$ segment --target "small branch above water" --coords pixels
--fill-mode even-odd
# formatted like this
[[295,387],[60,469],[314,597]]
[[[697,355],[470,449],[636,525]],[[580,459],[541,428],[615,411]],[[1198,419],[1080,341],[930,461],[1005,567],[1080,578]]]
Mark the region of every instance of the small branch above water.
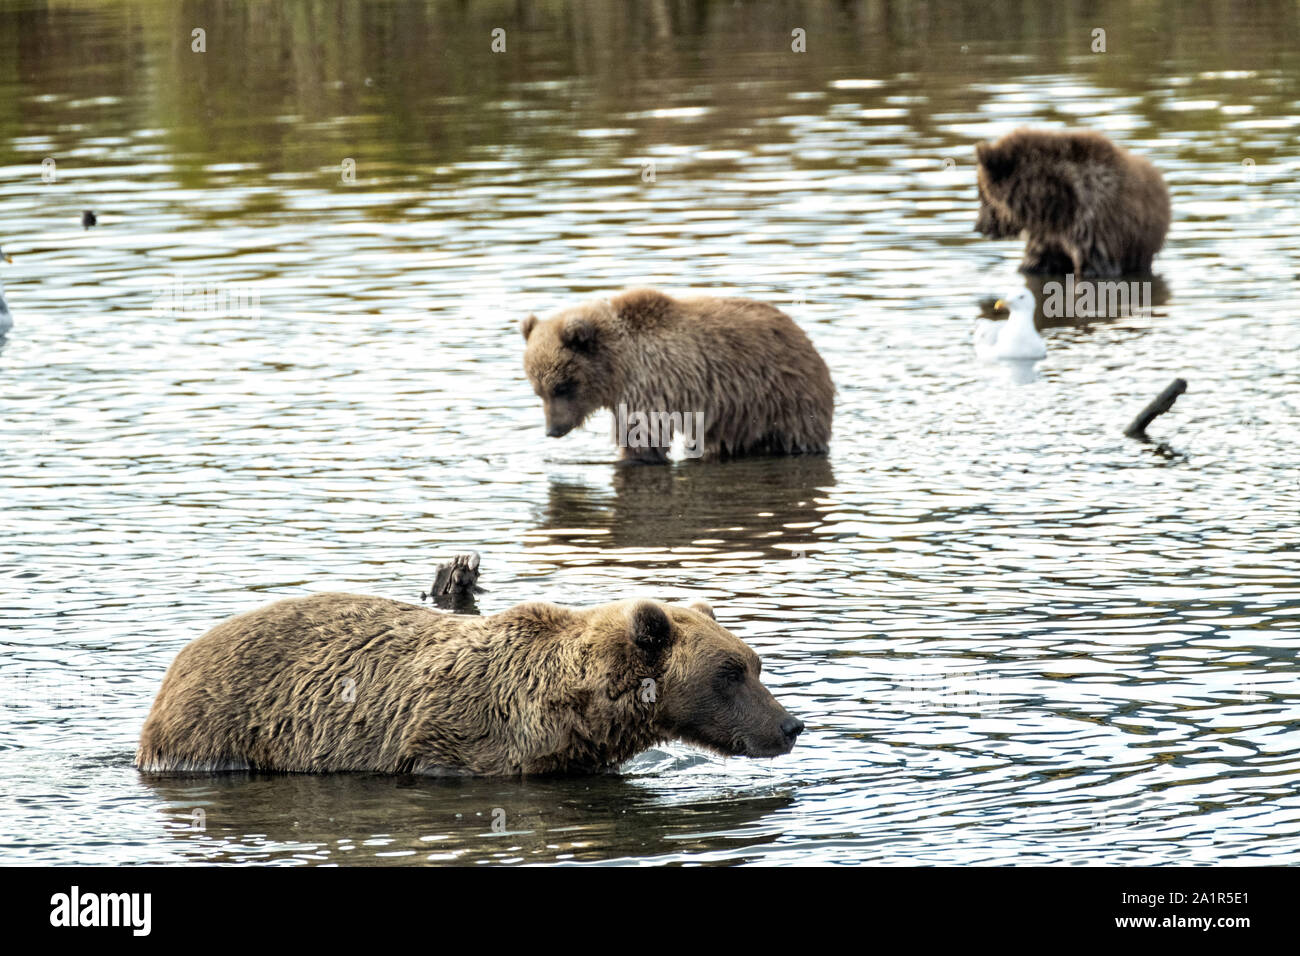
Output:
[[1124,433],[1127,437],[1143,440],[1148,440],[1146,429],[1154,419],[1170,410],[1179,396],[1187,390],[1187,382],[1182,378],[1177,378],[1168,386],[1133,420]]

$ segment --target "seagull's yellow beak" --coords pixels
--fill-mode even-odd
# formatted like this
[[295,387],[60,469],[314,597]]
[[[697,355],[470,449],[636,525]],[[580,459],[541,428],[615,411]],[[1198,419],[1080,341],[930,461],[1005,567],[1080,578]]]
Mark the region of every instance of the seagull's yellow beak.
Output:
[[1008,308],[1004,300],[998,299],[993,306],[994,310],[1003,310]]
[[5,253],[3,257],[5,262],[12,264],[13,260],[12,256]]

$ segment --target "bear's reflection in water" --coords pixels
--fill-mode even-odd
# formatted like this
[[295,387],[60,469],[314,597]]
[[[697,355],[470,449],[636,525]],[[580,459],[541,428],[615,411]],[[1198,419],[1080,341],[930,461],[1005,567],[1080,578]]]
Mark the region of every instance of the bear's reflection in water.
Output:
[[[828,540],[818,532],[827,524],[827,515],[835,506],[827,496],[835,481],[830,461],[822,455],[747,458],[724,462],[684,461],[671,466],[621,466],[614,469],[609,490],[553,478],[542,524],[529,537],[529,544],[557,544],[584,549],[645,551],[645,564],[656,564],[655,554],[688,547],[694,555],[752,553],[769,558],[789,558],[801,551],[812,551]],[[618,555],[618,561],[637,563],[634,556]]]
[[[1085,279],[1078,280],[1065,276],[1035,276],[1020,276],[1020,281],[1033,292],[1035,299],[1034,323],[1037,329],[1069,327],[1086,328],[1095,323],[1140,316],[1169,302],[1171,294],[1168,284],[1158,275],[1126,276],[1103,280]],[[980,312],[984,317],[1005,318],[1007,313],[995,313],[992,308],[997,296],[990,295],[979,299]]]
[[[416,865],[433,863],[593,861],[670,854],[736,853],[738,846],[771,844],[782,832],[781,825],[760,826],[758,822],[793,805],[792,791],[783,783],[764,784],[749,796],[737,793],[734,778],[720,800],[721,778],[695,780],[681,790],[656,792],[634,777],[609,774],[574,778],[432,778],[359,774],[234,774],[140,778],[159,803],[163,827],[176,844],[172,849],[191,862],[224,863],[312,862],[351,865]],[[654,750],[630,763],[655,759]],[[752,835],[738,841],[735,834],[744,830]]]

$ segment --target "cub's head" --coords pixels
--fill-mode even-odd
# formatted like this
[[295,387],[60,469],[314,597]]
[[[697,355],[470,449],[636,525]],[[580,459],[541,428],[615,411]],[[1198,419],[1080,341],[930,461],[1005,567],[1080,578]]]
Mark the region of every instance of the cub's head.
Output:
[[1100,134],[1020,128],[995,141],[978,144],[976,150],[980,210],[976,222],[976,230],[991,238],[1011,238],[1024,231],[1040,237],[1070,230],[1082,208],[1079,180],[1082,165],[1093,166],[1115,155],[1115,147]]
[[1010,179],[1016,168],[1016,153],[1014,148],[1002,143],[986,143],[979,143],[976,148],[978,190],[980,205],[975,228],[977,232],[994,239],[1015,238],[1025,226],[1008,201]]
[[645,600],[631,604],[626,611],[627,635],[634,648],[633,663],[655,674],[652,706],[655,731],[664,739],[679,739],[725,756],[772,757],[790,752],[805,724],[790,714],[760,681],[761,661],[753,650],[717,623],[709,606],[701,602],[684,609]]
[[613,404],[615,393],[612,330],[615,314],[609,302],[596,301],[560,312],[544,321],[531,314],[521,322],[521,329],[526,343],[524,367],[535,392],[543,401],[547,436],[560,437],[582,424],[595,411]]

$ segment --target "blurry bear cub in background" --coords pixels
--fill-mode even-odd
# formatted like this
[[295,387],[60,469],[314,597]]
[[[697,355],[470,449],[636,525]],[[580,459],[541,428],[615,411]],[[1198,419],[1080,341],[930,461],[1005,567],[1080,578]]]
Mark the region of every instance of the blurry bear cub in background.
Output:
[[990,238],[1012,238],[1023,233],[1027,242],[1021,269],[1024,273],[1100,278],[1150,274],[1153,257],[1161,248],[1170,223],[1169,195],[1159,171],[1149,162],[1117,146],[1102,134],[1089,131],[1052,131],[1021,128],[994,142],[980,143],[976,149],[980,208],[975,230]]

